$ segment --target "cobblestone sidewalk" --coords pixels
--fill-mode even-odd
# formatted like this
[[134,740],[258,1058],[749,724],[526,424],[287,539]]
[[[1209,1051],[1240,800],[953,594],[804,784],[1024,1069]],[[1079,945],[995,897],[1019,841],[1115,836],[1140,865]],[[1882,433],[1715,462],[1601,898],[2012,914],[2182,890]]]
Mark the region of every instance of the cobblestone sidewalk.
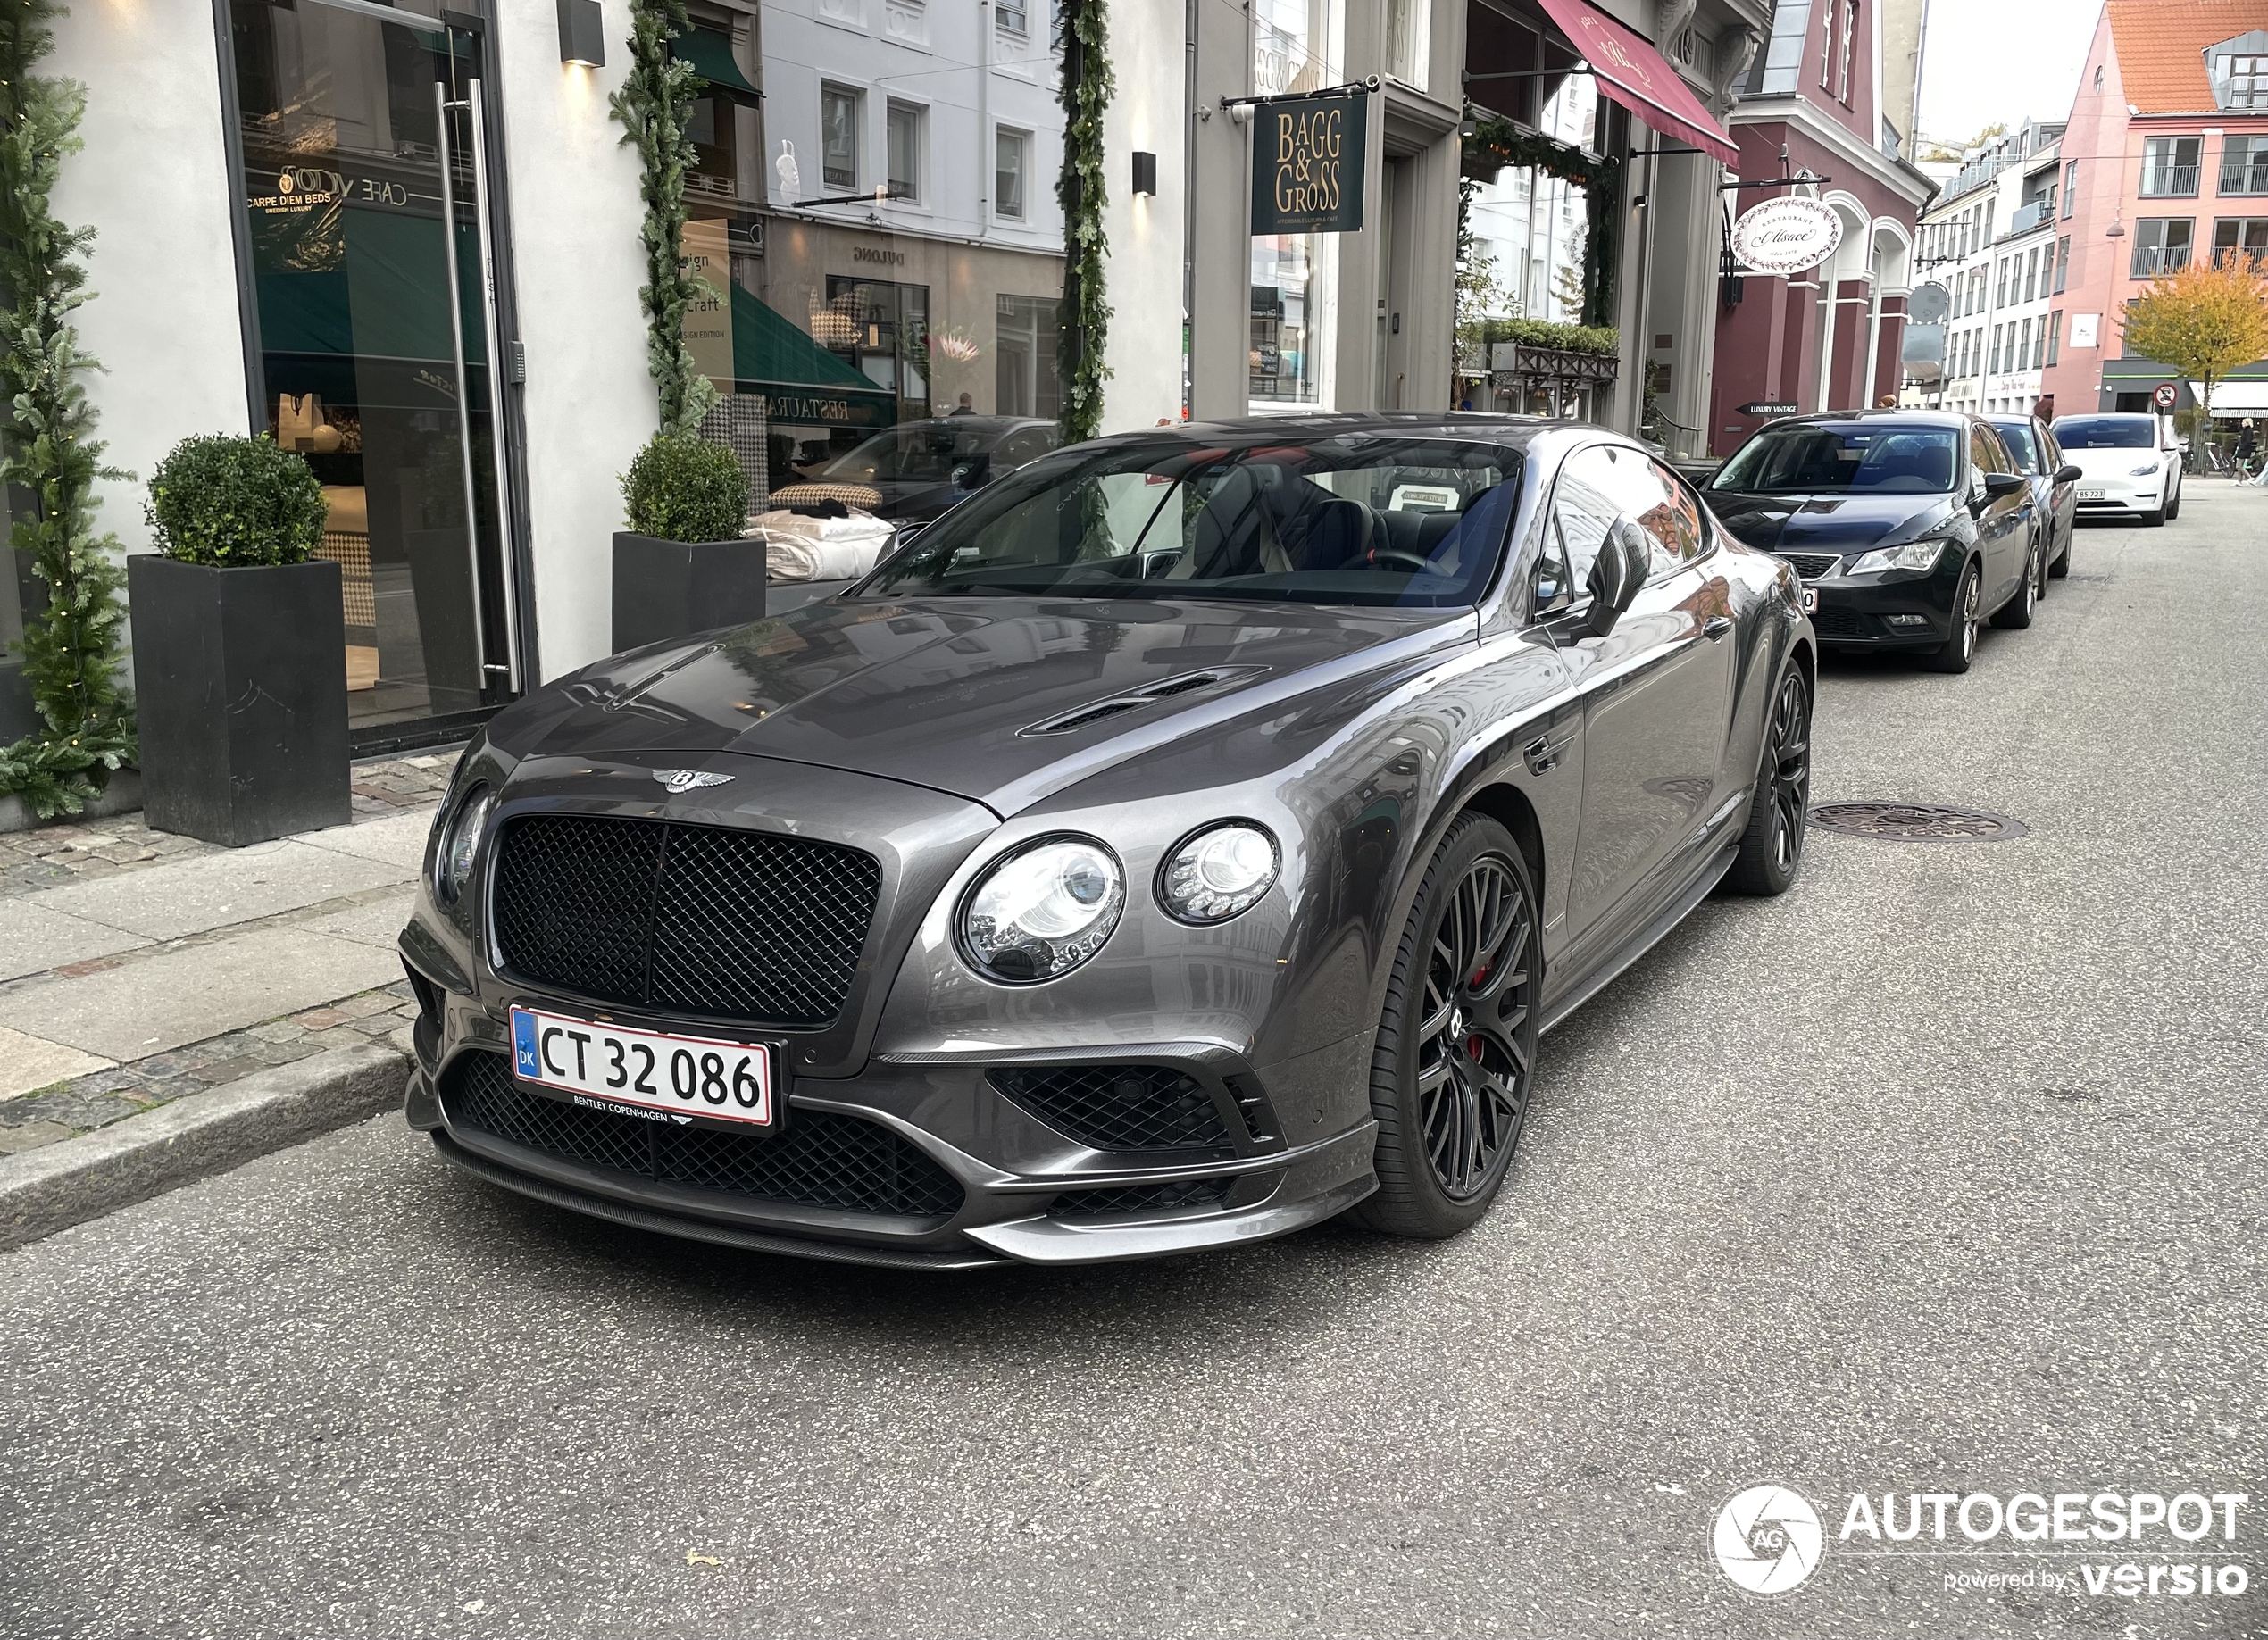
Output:
[[[150,828],[135,812],[99,820],[59,822],[21,832],[0,834],[0,898],[118,874],[174,860],[225,852],[218,845]],[[456,748],[355,764],[351,787],[354,819],[360,821],[438,802],[457,760]]]

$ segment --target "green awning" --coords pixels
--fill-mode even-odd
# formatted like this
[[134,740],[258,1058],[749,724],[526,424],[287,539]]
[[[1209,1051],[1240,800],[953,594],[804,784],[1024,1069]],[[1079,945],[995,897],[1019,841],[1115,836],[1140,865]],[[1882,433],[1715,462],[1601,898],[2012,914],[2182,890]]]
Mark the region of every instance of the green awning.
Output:
[[678,37],[671,42],[672,57],[689,65],[715,89],[730,96],[756,99],[762,95],[746,79],[734,57],[729,37],[721,30],[696,26],[688,33]]
[[876,393],[893,396],[738,283],[731,287],[733,356],[735,375],[743,380],[785,384],[821,390]]

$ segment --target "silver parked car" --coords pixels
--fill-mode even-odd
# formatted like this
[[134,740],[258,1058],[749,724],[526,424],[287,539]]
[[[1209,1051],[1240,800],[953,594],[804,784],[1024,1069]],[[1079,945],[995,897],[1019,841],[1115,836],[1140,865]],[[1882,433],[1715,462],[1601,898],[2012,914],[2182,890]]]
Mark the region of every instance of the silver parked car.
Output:
[[1332,415],[1164,429],[1058,450],[963,502],[850,592],[787,616],[600,662],[503,712],[467,752],[436,823],[422,902],[400,942],[421,1004],[408,1116],[458,1168],[514,1191],[620,1222],[748,1248],[931,1268],[1121,1259],[1248,1242],[1349,1211],[1382,1232],[1442,1237],[1477,1220],[1502,1187],[1528,1110],[1543,1032],[1609,981],[1720,883],[1765,895],[1786,888],[1802,860],[1815,645],[1789,568],[1720,531],[1688,486],[1635,443],[1593,428],[1505,418]]

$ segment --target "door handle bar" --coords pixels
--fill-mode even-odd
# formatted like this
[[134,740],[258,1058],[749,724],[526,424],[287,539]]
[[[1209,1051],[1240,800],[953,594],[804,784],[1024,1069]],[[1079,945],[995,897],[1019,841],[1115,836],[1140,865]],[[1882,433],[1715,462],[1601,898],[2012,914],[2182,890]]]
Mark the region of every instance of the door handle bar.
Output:
[[457,256],[455,201],[449,126],[451,105],[445,82],[435,81],[438,143],[444,206],[443,237],[450,307],[450,326],[456,371],[457,403],[471,586],[471,601],[475,644],[476,692],[485,691],[489,668],[485,659],[485,625],[480,583],[481,572],[469,394],[469,373],[464,343],[460,278]]
[[518,584],[513,564],[513,537],[505,500],[504,472],[504,354],[500,336],[499,297],[485,155],[483,84],[479,78],[468,78],[474,195],[473,204],[480,260],[488,395],[491,420],[491,481],[494,491],[500,566],[504,586],[503,612],[507,652],[504,670],[510,690],[516,695],[522,689],[521,647],[516,612]]

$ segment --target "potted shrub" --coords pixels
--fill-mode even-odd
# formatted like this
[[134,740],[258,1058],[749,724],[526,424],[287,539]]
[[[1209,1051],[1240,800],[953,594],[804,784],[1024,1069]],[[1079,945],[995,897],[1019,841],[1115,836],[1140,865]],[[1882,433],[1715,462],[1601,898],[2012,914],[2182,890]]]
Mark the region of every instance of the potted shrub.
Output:
[[158,464],[145,510],[161,550],[128,560],[146,820],[154,827],[234,846],[349,821],[351,810],[341,566],[314,558],[328,504],[307,462],[266,438],[212,435],[188,437]]
[[612,642],[616,651],[762,618],[765,612],[766,558],[762,543],[744,539],[749,494],[746,474],[731,449],[705,440],[663,434],[641,449],[621,481],[628,529],[613,536]]

